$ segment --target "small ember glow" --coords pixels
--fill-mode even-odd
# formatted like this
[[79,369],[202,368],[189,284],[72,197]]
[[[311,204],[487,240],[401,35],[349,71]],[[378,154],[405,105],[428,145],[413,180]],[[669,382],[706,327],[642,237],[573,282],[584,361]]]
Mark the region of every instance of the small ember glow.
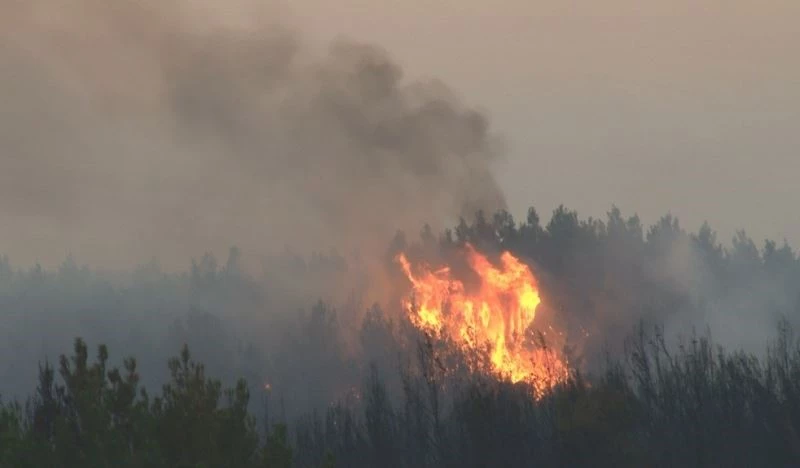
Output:
[[396,257],[412,286],[411,292],[402,302],[414,327],[440,337],[447,337],[465,352],[488,346],[492,371],[496,376],[516,382],[528,382],[537,398],[554,386],[566,380],[569,375],[569,368],[552,350],[535,346],[526,334],[535,319],[537,306],[541,303],[536,281],[529,267],[508,252],[501,254],[499,267],[492,264],[486,256],[476,251],[470,244],[465,251],[467,263],[480,280],[477,290],[467,291],[463,282],[453,277],[450,267],[433,270],[425,265],[412,265],[403,253]]

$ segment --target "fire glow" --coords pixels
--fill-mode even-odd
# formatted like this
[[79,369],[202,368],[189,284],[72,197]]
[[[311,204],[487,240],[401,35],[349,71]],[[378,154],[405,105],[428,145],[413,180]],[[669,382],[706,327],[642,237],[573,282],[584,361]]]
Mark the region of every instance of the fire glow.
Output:
[[412,265],[403,253],[396,257],[412,286],[410,294],[403,300],[403,305],[414,326],[437,337],[447,337],[465,352],[488,348],[491,371],[497,377],[515,382],[528,382],[538,398],[549,389],[567,379],[569,371],[565,363],[550,349],[532,344],[529,331],[536,316],[536,310],[541,301],[536,281],[529,267],[508,252],[501,254],[499,267],[492,264],[486,256],[476,251],[471,245],[467,245],[465,252],[467,263],[480,281],[475,291],[465,289],[465,283],[454,277],[449,267],[432,270],[426,265]]

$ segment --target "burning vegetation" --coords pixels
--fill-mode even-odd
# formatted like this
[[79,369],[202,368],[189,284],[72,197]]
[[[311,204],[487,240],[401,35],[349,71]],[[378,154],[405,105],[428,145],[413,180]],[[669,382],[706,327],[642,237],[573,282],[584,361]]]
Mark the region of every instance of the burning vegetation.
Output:
[[529,267],[507,251],[500,254],[499,265],[493,264],[486,255],[479,252],[470,244],[466,244],[464,253],[470,272],[477,277],[476,285],[470,288],[454,274],[450,266],[432,269],[426,264],[412,265],[404,253],[396,258],[411,284],[411,291],[403,301],[404,308],[414,326],[436,338],[446,338],[466,354],[475,355],[485,352],[488,358],[488,366],[481,368],[480,364],[475,364],[473,370],[487,370],[499,378],[529,384],[535,396],[540,397],[549,389],[569,378],[568,364],[551,349],[536,341],[533,327],[537,308],[541,302],[537,283]]
[[[69,260],[57,271],[15,269],[0,256],[0,309],[7,334],[5,367],[0,367],[0,391],[14,384],[37,387],[18,396],[4,392],[0,404],[0,466],[117,466],[366,467],[693,466],[800,466],[796,433],[800,433],[800,342],[792,331],[798,327],[800,262],[794,249],[767,243],[761,253],[741,234],[729,248],[720,247],[708,228],[688,234],[669,215],[649,229],[613,209],[605,222],[580,220],[575,213],[559,208],[544,227],[533,209],[521,225],[502,212],[488,219],[482,215],[438,236],[424,228],[419,240],[396,236],[384,258],[391,289],[354,324],[363,304],[316,300],[309,309],[296,310],[271,275],[254,278],[241,269],[239,251],[233,248],[224,264],[207,255],[186,274],[166,274],[153,265],[138,270],[123,286],[113,286],[107,276]],[[764,321],[785,287],[785,319],[763,354],[721,348],[709,333],[680,340],[657,322],[702,315],[707,302],[689,303],[693,290],[727,305],[725,321],[755,327],[735,315],[739,308]],[[315,277],[338,279],[349,273],[338,260],[319,255],[293,269],[292,257],[271,267],[314,293]],[[671,280],[677,254],[688,252],[710,273],[716,287],[682,290]],[[68,334],[87,335],[53,368],[49,363]],[[105,342],[92,363],[86,342]],[[165,368],[162,354],[182,350]],[[124,360],[110,349],[138,357]],[[618,346],[603,354],[604,343]],[[346,341],[356,331],[358,343]]]

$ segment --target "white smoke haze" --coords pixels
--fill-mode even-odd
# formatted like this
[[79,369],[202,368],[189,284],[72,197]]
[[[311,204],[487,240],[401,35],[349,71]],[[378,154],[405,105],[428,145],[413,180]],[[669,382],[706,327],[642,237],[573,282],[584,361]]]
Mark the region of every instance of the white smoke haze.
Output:
[[399,228],[417,228],[426,221],[439,226],[477,208],[492,210],[506,205],[489,167],[500,155],[500,147],[484,115],[463,105],[442,83],[408,81],[389,55],[377,47],[338,40],[319,55],[281,18],[278,6],[252,3],[166,2],[128,0],[60,2],[3,0],[0,64],[1,131],[0,216],[5,227],[0,243],[20,263],[58,264],[69,251],[91,265],[119,267],[143,257],[156,256],[165,267],[185,267],[187,259],[209,250],[222,254],[233,243],[249,255],[274,253],[286,247],[369,251]]
[[651,273],[658,284],[672,284],[674,291],[687,298],[685,306],[677,308],[671,316],[662,318],[665,336],[686,342],[694,336],[709,334],[713,341],[727,348],[740,349],[765,358],[766,345],[774,341],[779,323],[784,320],[794,327],[800,326],[800,319],[793,308],[798,297],[795,287],[785,284],[782,280],[758,270],[754,266],[760,264],[758,248],[741,231],[730,250],[736,250],[736,242],[745,242],[749,244],[743,249],[754,257],[747,259],[737,258],[737,252],[729,255],[730,267],[736,274],[731,278],[720,278],[720,273],[714,270],[714,260],[706,258],[696,242],[686,234],[672,243],[663,263],[656,266]]

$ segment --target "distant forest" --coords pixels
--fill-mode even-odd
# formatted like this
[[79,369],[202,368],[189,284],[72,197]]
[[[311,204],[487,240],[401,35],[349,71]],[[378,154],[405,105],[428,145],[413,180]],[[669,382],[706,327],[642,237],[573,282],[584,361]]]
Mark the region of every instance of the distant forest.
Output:
[[[545,224],[533,208],[521,224],[505,212],[477,215],[440,234],[425,226],[417,237],[399,233],[388,244],[381,261],[396,291],[387,291],[387,303],[364,304],[358,288],[369,288],[370,274],[350,258],[332,253],[305,258],[289,254],[264,260],[263,275],[246,274],[241,267],[241,252],[233,247],[223,264],[207,253],[184,274],[165,273],[154,260],[127,272],[103,272],[84,267],[70,256],[57,271],[15,268],[5,256],[0,261],[0,467],[252,467],[781,466],[800,466],[800,344],[793,332],[800,322],[800,258],[786,242],[757,244],[741,230],[724,246],[706,223],[695,233],[685,231],[671,214],[649,227],[613,207],[604,219],[580,219],[575,212],[559,206]],[[530,265],[541,286],[542,318],[566,334],[561,347],[576,370],[569,381],[536,402],[524,387],[470,372],[458,364],[467,357],[410,327],[393,299],[403,292],[403,277],[392,259],[401,250],[411,258],[452,262],[466,241],[488,254],[509,250]]]

